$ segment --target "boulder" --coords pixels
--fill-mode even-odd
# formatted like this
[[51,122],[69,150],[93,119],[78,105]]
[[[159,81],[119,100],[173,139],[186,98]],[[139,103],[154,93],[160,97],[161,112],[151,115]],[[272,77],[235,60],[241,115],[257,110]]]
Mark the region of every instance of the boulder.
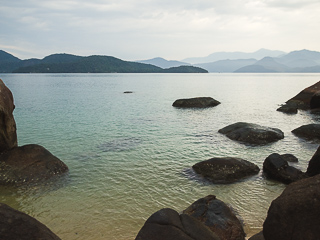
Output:
[[192,166],[196,173],[200,174],[205,178],[215,183],[232,183],[244,178],[254,175],[259,173],[260,170],[258,166],[248,161],[238,158],[227,157],[225,158],[212,158],[208,160],[200,162]]
[[135,239],[138,240],[220,240],[220,238],[208,228],[203,224],[195,219],[186,214],[179,215],[179,213],[172,209],[166,208],[160,210],[149,217]]
[[268,212],[267,217],[263,225],[263,233],[265,240],[314,240],[319,239],[320,213],[320,175],[319,175],[301,180],[288,185],[281,195],[272,202]]
[[40,182],[63,174],[68,172],[68,168],[65,164],[43,147],[35,144],[31,144],[20,147],[17,147],[5,152],[0,154],[0,185]]
[[195,218],[203,223],[219,236],[221,240],[245,240],[245,233],[242,224],[230,208],[223,202],[212,195],[202,198],[195,202],[189,207],[182,212]]
[[220,104],[220,102],[210,97],[197,97],[195,98],[183,99],[179,99],[175,101],[172,105],[172,106],[182,108],[203,108],[212,107],[216,106]]
[[310,109],[319,109],[320,107],[320,92],[317,92],[311,97],[310,102]]
[[305,89],[295,96],[287,101],[283,108],[286,106],[290,109],[290,108],[294,108],[299,109],[306,110],[310,109],[310,103],[311,99],[314,95],[316,93],[320,91],[320,81]]
[[298,112],[298,108],[297,106],[293,104],[294,105],[290,104],[286,104],[281,106],[276,110],[282,112],[289,114],[297,114]]
[[280,155],[276,153],[273,153],[266,158],[263,164],[263,170],[267,177],[271,179],[277,180],[286,184],[305,178],[306,176],[303,172],[291,166],[289,166],[287,161]]
[[61,239],[57,236],[48,228],[46,226],[30,216],[14,209],[5,204],[1,203],[0,204],[0,239],[11,240],[18,240],[16,239],[23,240],[37,239],[50,240],[58,240]]
[[263,231],[262,231],[258,233],[249,238],[248,240],[265,240],[264,236],[263,235]]
[[292,133],[301,138],[309,140],[320,140],[320,124],[310,124],[301,126],[300,127],[293,130],[292,129]]
[[0,78],[0,117],[0,152],[2,152],[6,150],[9,150],[17,146],[17,142],[16,125],[13,115],[13,111],[15,107],[13,99],[13,96],[11,92],[6,86]]
[[284,138],[284,133],[280,130],[276,128],[274,128],[266,127],[255,124],[242,122],[238,122],[230,125],[219,130],[219,133],[225,134],[230,139],[246,143],[257,145],[265,144],[277,141]]
[[313,176],[320,174],[320,145],[317,150],[309,162],[308,167],[306,173],[307,175],[312,177]]
[[298,162],[298,158],[296,157],[292,154],[283,154],[281,155],[282,159],[283,159],[288,162],[290,162],[294,163]]

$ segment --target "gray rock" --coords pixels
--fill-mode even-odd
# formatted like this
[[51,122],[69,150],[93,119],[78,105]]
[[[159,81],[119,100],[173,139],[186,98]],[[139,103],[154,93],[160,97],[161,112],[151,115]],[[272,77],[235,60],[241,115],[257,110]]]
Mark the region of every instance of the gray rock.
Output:
[[43,147],[35,144],[31,144],[20,147],[17,147],[5,152],[0,155],[0,185],[31,183],[41,182],[45,180],[50,179],[57,176],[62,175],[68,172],[68,168],[65,164]]
[[266,127],[255,124],[242,122],[237,122],[239,123],[232,124],[219,130],[219,133],[225,134],[230,139],[246,143],[257,145],[265,144],[277,141],[284,138],[284,133],[279,129]]
[[309,140],[320,140],[320,124],[307,124],[309,125],[304,125],[300,127],[293,130],[292,129],[292,133],[301,138]]
[[200,199],[192,204],[192,205],[182,212],[195,218],[203,223],[219,236],[221,240],[245,240],[245,233],[243,227],[241,223],[232,210],[223,202],[212,195],[207,196],[207,197]]
[[220,240],[220,238],[202,223],[193,218],[188,215],[184,214],[179,215],[179,213],[172,209],[166,208],[160,210],[149,217],[137,235],[136,240]]
[[266,158],[263,164],[263,170],[267,177],[271,179],[277,180],[284,183],[288,184],[302,179],[306,177],[306,175],[301,171],[291,166],[289,166],[287,161],[280,155],[276,153],[273,153]]
[[258,166],[248,161],[238,158],[225,157],[227,158],[212,158],[208,160],[200,162],[196,164],[192,167],[195,171],[197,173],[201,175],[205,178],[215,183],[232,183],[242,179],[259,173],[260,170]]
[[0,117],[1,115],[0,122],[0,152],[6,151],[11,149],[17,146],[17,142],[16,125],[13,115],[13,111],[15,107],[13,99],[13,96],[11,92],[6,86],[0,78]]
[[220,104],[220,102],[210,97],[196,97],[198,98],[180,99],[176,100],[173,104],[172,106],[182,108],[203,108],[212,107],[216,106]]
[[281,195],[273,201],[268,211],[267,217],[263,225],[263,233],[265,240],[315,240],[319,239],[320,213],[320,175],[319,175],[301,180],[288,185]]
[[0,239],[9,240],[29,240],[33,239],[50,240],[58,240],[61,239],[57,236],[48,228],[46,226],[30,216],[14,209],[5,204],[1,203],[0,204]]

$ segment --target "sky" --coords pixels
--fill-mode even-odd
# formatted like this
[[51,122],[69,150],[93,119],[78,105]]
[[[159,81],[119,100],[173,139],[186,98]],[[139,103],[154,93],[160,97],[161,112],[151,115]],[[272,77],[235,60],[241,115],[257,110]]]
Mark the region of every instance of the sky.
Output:
[[215,52],[253,52],[263,48],[287,52],[305,49],[316,51],[320,51],[320,0],[188,0],[52,0],[0,0],[0,49],[10,53],[22,59],[35,58],[41,58],[54,53],[68,53],[82,56],[97,55],[107,55],[130,61],[162,57],[169,60],[182,60],[189,57],[203,57]]

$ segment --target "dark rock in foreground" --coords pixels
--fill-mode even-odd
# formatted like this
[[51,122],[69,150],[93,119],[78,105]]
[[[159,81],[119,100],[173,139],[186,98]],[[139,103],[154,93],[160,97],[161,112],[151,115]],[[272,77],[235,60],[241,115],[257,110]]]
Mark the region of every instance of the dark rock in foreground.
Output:
[[320,213],[320,175],[316,175],[316,176],[301,180],[288,185],[281,195],[273,201],[268,211],[267,217],[263,225],[263,233],[265,240],[314,240],[319,239]]
[[216,106],[220,104],[220,102],[210,97],[196,97],[198,98],[180,99],[176,100],[173,104],[172,106],[182,108],[201,108],[212,107]]
[[192,205],[182,212],[195,218],[203,223],[219,236],[221,240],[245,240],[245,234],[241,223],[239,220],[229,207],[223,202],[217,199],[212,195],[207,196],[207,197],[200,199],[192,204]]
[[301,171],[291,166],[289,166],[287,161],[280,155],[276,153],[273,153],[266,158],[263,164],[263,169],[264,173],[266,173],[267,177],[288,184],[302,179],[306,177],[304,173]]
[[280,129],[266,127],[255,124],[242,122],[238,122],[238,123],[233,124],[219,130],[219,133],[225,134],[230,139],[246,143],[259,145],[261,144],[265,144],[277,141],[284,138],[284,134]]
[[196,164],[192,167],[196,172],[214,183],[230,183],[235,182],[239,180],[259,173],[260,170],[258,166],[248,161],[238,158],[234,158],[228,157],[226,158],[214,158],[204,161],[200,162]]
[[320,124],[307,124],[309,125],[304,125],[300,127],[293,130],[292,129],[292,133],[301,138],[303,138],[309,140],[320,140]]
[[265,239],[263,235],[263,231],[261,231],[261,232],[256,234],[249,238],[249,240],[265,240]]
[[320,174],[320,145],[317,150],[309,162],[308,167],[306,173],[307,175],[311,177],[316,175],[319,174]]
[[13,115],[13,111],[15,107],[12,93],[11,92],[6,86],[0,78],[0,116],[1,114],[0,123],[0,152],[7,150],[9,150],[17,146],[17,142],[16,125]]
[[310,102],[310,109],[319,109],[320,107],[320,88],[318,92],[317,92],[311,97]]
[[186,214],[182,214],[180,215],[174,210],[168,208],[160,210],[149,217],[137,235],[136,240],[220,240],[220,238],[208,228],[200,222]]
[[27,183],[31,183],[40,182],[63,174],[68,172],[68,168],[65,164],[43,147],[35,144],[31,144],[20,147],[13,148],[13,149],[0,154],[0,185],[12,184]]
[[291,109],[299,109],[306,110],[310,109],[310,103],[311,99],[314,95],[315,94],[320,91],[320,81],[315,84],[305,89],[295,96],[287,101],[285,105],[282,106],[282,108],[288,107],[286,108]]
[[28,215],[18,211],[0,202],[0,239],[11,240],[29,240],[33,239],[50,240],[58,240],[61,239],[57,236],[48,228],[43,224]]

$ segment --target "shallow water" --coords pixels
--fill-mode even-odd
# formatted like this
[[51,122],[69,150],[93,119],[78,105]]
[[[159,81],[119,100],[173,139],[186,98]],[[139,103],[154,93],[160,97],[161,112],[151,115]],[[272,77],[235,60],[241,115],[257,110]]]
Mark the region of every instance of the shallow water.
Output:
[[[271,153],[291,153],[299,158],[299,163],[293,165],[304,171],[319,144],[298,139],[290,132],[295,128],[307,123],[318,122],[319,118],[302,111],[295,115],[288,115],[276,111],[278,106],[305,88],[320,80],[320,74],[2,74],[0,77],[13,93],[16,107],[14,114],[16,120],[19,145],[33,143],[42,145],[68,165],[70,169],[69,176],[55,184],[18,188],[0,187],[0,201],[29,214],[45,224],[63,240],[82,239],[110,239],[123,240],[134,239],[146,219],[157,210],[167,207],[181,211],[200,198],[211,194],[231,205],[239,214],[244,221],[247,234],[251,235],[260,230],[270,204],[283,190],[286,185],[273,181],[266,180],[261,173],[241,182],[227,185],[211,184],[196,176],[191,169],[192,164],[211,158],[227,156],[238,157],[254,162],[261,168],[264,160]],[[218,133],[218,129],[239,121],[245,121],[282,129],[285,135],[283,140],[262,146],[249,146],[233,141]],[[210,95],[222,103],[216,107],[205,109],[177,109],[171,106],[175,99]],[[134,93],[124,94],[126,90]]]

